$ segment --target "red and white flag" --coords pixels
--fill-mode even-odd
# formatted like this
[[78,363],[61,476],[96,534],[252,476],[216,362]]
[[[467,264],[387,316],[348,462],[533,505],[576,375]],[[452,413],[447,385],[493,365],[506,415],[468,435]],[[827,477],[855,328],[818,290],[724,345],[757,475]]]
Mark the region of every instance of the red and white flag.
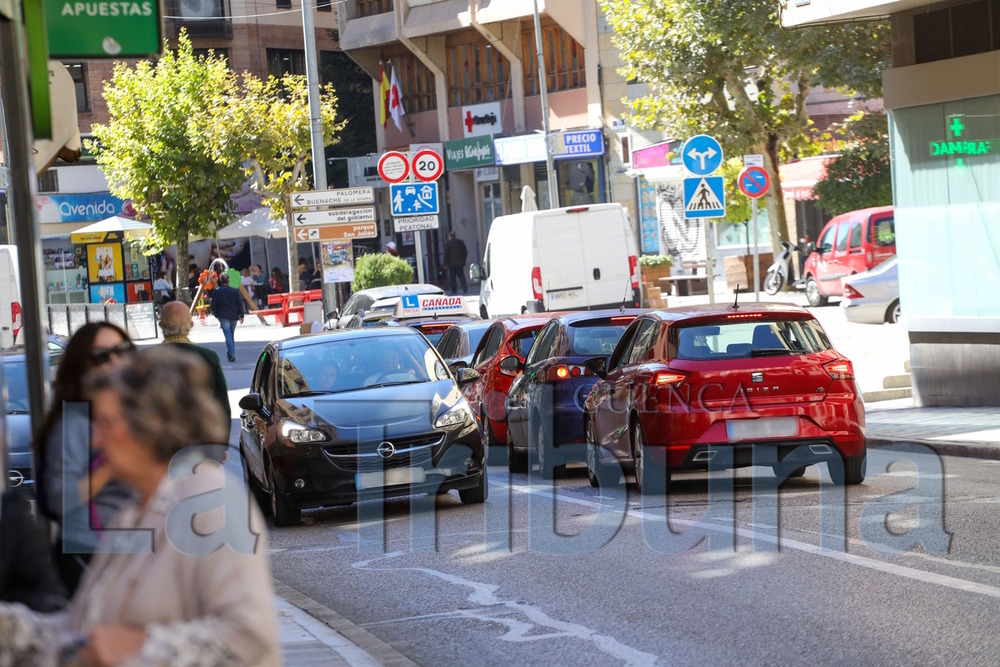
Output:
[[389,90],[389,99],[388,97],[389,112],[398,130],[402,132],[402,117],[405,113],[402,103],[402,91],[396,75],[395,67],[392,67],[391,80]]

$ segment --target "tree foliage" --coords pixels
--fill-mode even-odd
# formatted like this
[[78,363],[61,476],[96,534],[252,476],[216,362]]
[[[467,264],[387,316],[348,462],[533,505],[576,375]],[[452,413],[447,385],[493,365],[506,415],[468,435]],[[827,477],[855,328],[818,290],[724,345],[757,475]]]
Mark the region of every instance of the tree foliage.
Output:
[[821,206],[833,215],[869,207],[893,204],[888,133],[885,115],[880,113],[862,113],[849,118],[844,127],[847,146],[839,155],[827,164],[826,173],[813,188]]
[[354,270],[354,277],[352,288],[355,292],[368,288],[393,285],[407,284],[413,282],[413,270],[409,263],[405,260],[386,253],[369,253],[358,258]]
[[648,95],[629,101],[634,125],[660,129],[679,139],[705,132],[718,138],[728,154],[762,153],[773,184],[767,204],[774,248],[788,236],[777,166],[790,154],[808,150],[810,122],[805,108],[810,89],[819,86],[855,91],[874,97],[880,94],[880,72],[889,59],[889,35],[886,23],[856,23],[789,30],[780,27],[779,2],[770,0],[598,0],[615,31],[615,40],[624,62],[624,77],[648,84]]
[[[109,121],[106,125],[96,124],[91,128],[96,141],[88,146],[97,151],[97,162],[107,177],[110,191],[117,197],[130,200],[140,215],[151,220],[153,227],[146,239],[147,248],[158,250],[175,243],[178,247],[179,266],[186,266],[188,235],[212,236],[217,228],[229,223],[236,207],[232,198],[245,180],[240,166],[218,162],[205,145],[200,134],[201,122],[220,101],[220,93],[228,88],[232,75],[222,58],[194,56],[191,42],[182,31],[176,51],[165,47],[163,57],[155,64],[142,60],[133,67],[121,62],[115,65],[113,78],[104,85],[104,96],[108,106]],[[178,281],[186,279],[186,271],[178,270]]]
[[[239,80],[232,79],[222,92],[222,103],[213,108],[202,127],[206,142],[216,159],[223,164],[241,167],[252,180],[252,188],[259,193],[276,220],[287,216],[286,204],[291,193],[310,189],[306,166],[312,157],[311,128],[306,80],[303,76],[287,75],[279,79],[270,76],[266,82],[245,72]],[[323,146],[335,145],[345,124],[337,119],[337,94],[330,85],[320,88],[320,112],[323,128]],[[289,224],[288,243],[290,290],[297,291],[297,248],[293,226]]]

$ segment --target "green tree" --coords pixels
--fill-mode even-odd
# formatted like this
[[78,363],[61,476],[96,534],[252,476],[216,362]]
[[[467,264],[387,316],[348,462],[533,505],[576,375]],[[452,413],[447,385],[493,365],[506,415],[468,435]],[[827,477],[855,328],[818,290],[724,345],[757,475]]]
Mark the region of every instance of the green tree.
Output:
[[[286,218],[288,225],[289,290],[299,290],[297,266],[298,252],[294,226],[287,204],[292,193],[309,189],[307,166],[312,156],[307,83],[303,76],[287,75],[280,79],[270,77],[265,81],[245,72],[239,82],[231,80],[222,93],[223,103],[215,106],[201,125],[203,140],[217,160],[224,164],[241,168],[252,180],[252,188],[259,193],[275,219]],[[337,143],[345,123],[338,120],[337,95],[331,85],[320,88],[320,107],[323,129],[323,145],[327,146]]]
[[889,141],[886,116],[881,113],[860,113],[845,121],[844,128],[847,145],[827,166],[825,175],[816,184],[813,189],[821,205],[833,215],[869,207],[892,204],[892,188],[890,166]]
[[212,236],[217,228],[228,223],[235,209],[232,195],[238,191],[245,179],[241,167],[217,162],[199,139],[198,125],[221,102],[220,93],[229,87],[233,75],[221,58],[195,56],[188,36],[182,30],[176,51],[165,47],[163,57],[155,64],[142,60],[133,67],[121,62],[115,65],[113,78],[104,85],[104,96],[108,106],[109,123],[91,126],[95,140],[88,147],[97,151],[97,162],[107,177],[110,191],[119,198],[130,199],[140,215],[151,220],[153,227],[146,239],[146,247],[154,251],[176,243],[178,260],[177,287],[186,287],[189,235]]
[[889,60],[889,35],[886,23],[857,23],[788,30],[780,27],[780,1],[764,0],[598,0],[615,32],[614,38],[624,62],[623,74],[629,79],[648,84],[649,94],[628,102],[637,126],[661,129],[680,139],[703,132],[717,137],[729,154],[761,153],[772,182],[767,204],[773,249],[789,237],[777,167],[790,154],[809,151],[809,120],[805,105],[810,90],[817,86],[857,91],[876,98],[880,93],[880,73]]
[[405,260],[386,253],[369,253],[358,258],[355,267],[352,288],[355,292],[368,288],[393,285],[407,284],[413,282],[413,270],[409,263]]

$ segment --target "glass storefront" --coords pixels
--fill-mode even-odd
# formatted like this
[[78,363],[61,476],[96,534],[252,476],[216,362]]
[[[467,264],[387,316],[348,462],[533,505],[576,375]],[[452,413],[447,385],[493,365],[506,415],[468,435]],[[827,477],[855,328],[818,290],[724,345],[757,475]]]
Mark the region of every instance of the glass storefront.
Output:
[[907,318],[932,319],[967,317],[1000,317],[1000,197],[1000,96],[993,96],[901,109],[890,112],[890,134],[901,301]]

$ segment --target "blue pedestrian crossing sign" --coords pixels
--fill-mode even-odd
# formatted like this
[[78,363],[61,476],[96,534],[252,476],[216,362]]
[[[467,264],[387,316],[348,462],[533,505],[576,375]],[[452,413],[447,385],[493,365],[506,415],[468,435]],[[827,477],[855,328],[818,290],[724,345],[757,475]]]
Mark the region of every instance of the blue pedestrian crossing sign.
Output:
[[704,177],[684,178],[684,202],[686,218],[720,218],[725,216],[725,204],[724,181],[722,176],[708,176]]
[[723,161],[723,152],[720,144],[715,138],[705,135],[696,135],[685,142],[682,149],[682,160],[685,167],[690,173],[699,176],[707,176],[719,169]]
[[390,184],[390,196],[392,216],[405,216],[435,214],[439,213],[438,184],[434,182]]

